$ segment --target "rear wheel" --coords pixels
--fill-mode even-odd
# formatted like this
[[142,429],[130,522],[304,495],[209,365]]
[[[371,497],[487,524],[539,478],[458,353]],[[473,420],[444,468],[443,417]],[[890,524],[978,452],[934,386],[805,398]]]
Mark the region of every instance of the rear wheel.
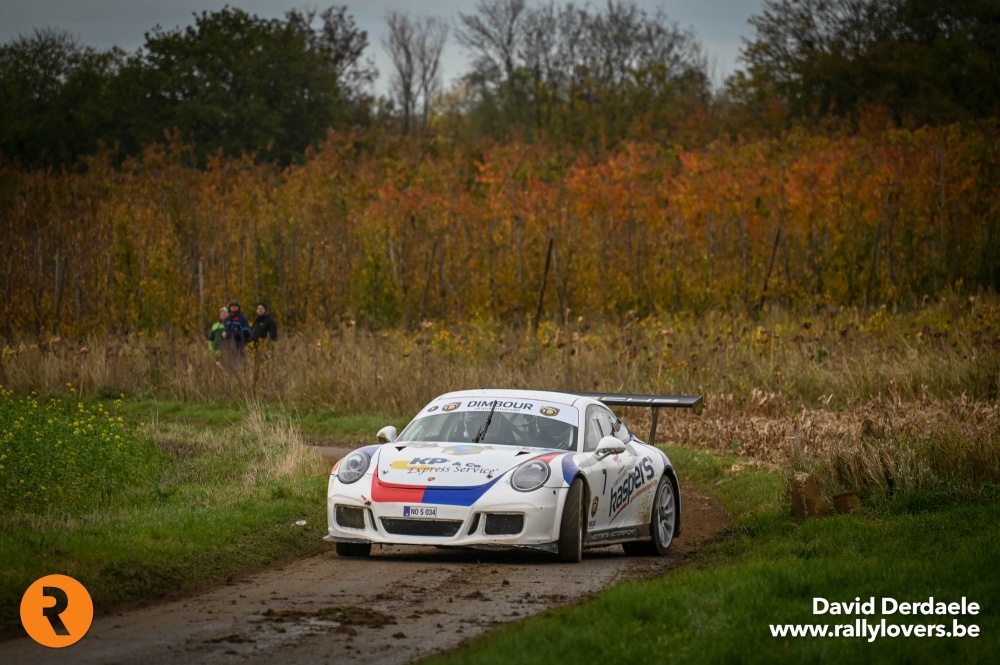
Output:
[[370,555],[371,551],[371,543],[360,543],[338,542],[334,544],[336,552],[339,556],[350,557],[366,557]]
[[583,516],[583,480],[578,477],[572,482],[567,495],[560,523],[560,534],[558,544],[558,556],[561,561],[579,563],[582,559],[584,521]]
[[623,548],[627,555],[646,556],[666,555],[672,543],[677,520],[677,512],[676,489],[670,478],[664,474],[657,489],[651,515],[650,528],[652,537],[651,541],[624,543]]

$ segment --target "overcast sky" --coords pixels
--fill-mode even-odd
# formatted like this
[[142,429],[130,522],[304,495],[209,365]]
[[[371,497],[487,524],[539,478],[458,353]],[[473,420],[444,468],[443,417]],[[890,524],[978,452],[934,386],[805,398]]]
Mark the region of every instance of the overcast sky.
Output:
[[[34,28],[48,27],[65,29],[77,36],[82,44],[102,48],[116,45],[133,52],[144,44],[144,33],[158,24],[167,30],[193,24],[193,13],[216,11],[227,5],[267,18],[282,17],[288,9],[312,6],[323,8],[332,5],[346,5],[360,28],[368,32],[370,56],[374,59],[380,74],[379,91],[385,90],[389,67],[381,42],[385,32],[385,16],[392,10],[407,12],[414,16],[436,16],[456,24],[460,12],[475,13],[476,0],[333,0],[329,2],[293,0],[0,0],[0,42],[7,42],[21,34],[29,34]],[[763,0],[636,0],[636,4],[650,12],[661,6],[670,19],[693,31],[704,47],[713,65],[711,72],[717,83],[734,70],[742,36],[751,35],[746,19],[760,10]],[[468,69],[464,54],[452,37],[441,61],[446,83]],[[604,0],[589,2],[592,7],[603,8]],[[544,3],[528,0],[529,7]],[[578,0],[575,4],[580,6],[588,3]],[[568,3],[556,0],[560,7]]]

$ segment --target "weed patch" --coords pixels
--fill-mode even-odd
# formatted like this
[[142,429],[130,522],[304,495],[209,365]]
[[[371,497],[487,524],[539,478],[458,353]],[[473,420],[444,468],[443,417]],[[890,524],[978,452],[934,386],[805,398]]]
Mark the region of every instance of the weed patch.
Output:
[[137,432],[136,425],[121,416],[116,402],[106,408],[102,402],[88,407],[83,402],[54,398],[41,401],[34,395],[16,399],[11,392],[0,387],[0,512],[9,514],[25,512],[46,512],[77,514],[127,503],[148,494],[156,484],[160,468],[166,459]]

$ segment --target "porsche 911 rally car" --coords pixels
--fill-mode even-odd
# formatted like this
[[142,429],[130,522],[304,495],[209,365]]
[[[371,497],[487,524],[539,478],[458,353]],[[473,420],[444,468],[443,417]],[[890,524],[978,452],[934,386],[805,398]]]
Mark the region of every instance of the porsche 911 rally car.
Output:
[[348,454],[333,467],[327,490],[328,540],[335,543],[338,555],[369,556],[372,544],[423,545],[492,548],[533,548],[554,553],[563,561],[579,562],[585,548],[621,543],[628,554],[665,554],[681,527],[681,497],[676,475],[666,453],[639,440],[607,406],[648,406],[653,408],[652,442],[658,407],[685,407],[701,412],[701,396],[579,394],[518,390],[487,389],[447,393],[427,404],[399,435],[391,425],[377,433],[381,444],[362,447]]

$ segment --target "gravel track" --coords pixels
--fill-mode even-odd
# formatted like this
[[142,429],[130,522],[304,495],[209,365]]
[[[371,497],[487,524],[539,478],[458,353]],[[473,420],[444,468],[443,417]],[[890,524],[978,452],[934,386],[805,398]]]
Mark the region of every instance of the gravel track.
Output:
[[376,546],[370,559],[341,558],[332,551],[307,557],[183,598],[97,617],[85,639],[65,649],[47,649],[26,638],[0,643],[0,663],[159,664],[196,665],[203,663],[374,663],[392,665],[410,662],[432,653],[452,649],[464,640],[503,623],[518,620],[557,606],[570,604],[623,580],[659,576],[686,563],[727,525],[727,518],[716,502],[695,492],[684,491],[683,533],[666,557],[625,557],[619,545],[586,551],[581,564],[562,564],[545,554],[525,551],[488,551]]

